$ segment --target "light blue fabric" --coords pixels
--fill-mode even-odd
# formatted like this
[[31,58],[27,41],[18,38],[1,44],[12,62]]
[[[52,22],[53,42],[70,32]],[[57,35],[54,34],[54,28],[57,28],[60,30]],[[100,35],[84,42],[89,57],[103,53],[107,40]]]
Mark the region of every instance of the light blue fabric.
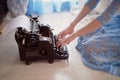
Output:
[[[80,51],[80,52],[82,56],[82,60],[85,65],[93,69],[94,69],[107,72],[114,75],[119,76],[120,76],[120,15],[115,15],[120,8],[120,0],[112,0],[111,4],[110,4],[104,12],[100,14],[100,16],[96,19],[103,24],[103,26],[95,31],[87,34],[83,36],[79,37],[77,46],[76,47],[77,50]],[[93,0],[88,0],[89,4],[87,3],[91,9],[95,8],[95,7],[97,3],[96,2],[94,7],[92,6],[91,8],[91,1]]]
[[34,14],[38,15],[43,13],[42,7],[42,3],[41,0],[28,0],[29,2],[27,8],[27,10],[26,15],[30,15]]
[[117,16],[112,17],[112,19],[102,27],[98,29],[95,31],[83,36],[79,37],[77,46],[76,47],[77,50],[80,51],[80,52],[82,56],[82,60],[85,65],[93,69],[94,69],[107,72],[114,75],[119,76],[120,76],[120,15],[115,15]]
[[28,3],[27,11],[26,15],[30,15],[37,14],[41,15],[44,14],[48,14],[56,12],[70,11],[72,8],[77,6],[78,8],[79,3],[78,5],[79,1],[80,0],[29,0],[29,5]]
[[106,10],[101,14],[103,15],[101,15],[97,18],[99,22],[102,22],[100,23],[105,24],[113,15],[114,17],[114,15],[120,8],[120,0],[113,0]]
[[84,4],[87,6],[92,10],[94,9],[99,2],[101,0],[86,0],[88,1]]
[[[103,11],[102,15],[100,14],[98,18],[97,16],[98,21],[102,23],[100,24],[105,24],[113,15],[114,17],[114,15],[118,10],[120,7],[120,0],[111,0],[111,3],[105,11]],[[86,0],[88,1],[84,4],[87,6],[92,10],[95,8],[100,1],[101,0]],[[112,4],[112,5],[111,6],[111,4]]]

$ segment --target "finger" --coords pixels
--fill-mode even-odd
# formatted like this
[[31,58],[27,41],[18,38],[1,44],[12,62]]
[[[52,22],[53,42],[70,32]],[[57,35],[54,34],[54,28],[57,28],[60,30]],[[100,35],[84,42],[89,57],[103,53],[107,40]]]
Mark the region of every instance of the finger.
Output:
[[57,39],[60,39],[65,37],[65,33],[60,33],[59,35],[58,33]]
[[57,40],[56,46],[59,47],[60,47],[62,42],[59,40],[58,42]]
[[61,36],[59,34],[57,37],[56,35],[56,40],[62,39],[61,38]]
[[64,41],[61,45],[62,49],[66,44],[64,43]]
[[56,37],[56,39],[60,39],[62,34],[63,33],[59,33]]

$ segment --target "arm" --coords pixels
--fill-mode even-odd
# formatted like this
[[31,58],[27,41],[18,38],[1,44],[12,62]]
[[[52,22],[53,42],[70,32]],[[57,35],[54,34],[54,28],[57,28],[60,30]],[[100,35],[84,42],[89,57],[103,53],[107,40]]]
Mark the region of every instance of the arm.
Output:
[[[100,0],[88,0],[85,4],[85,5],[82,10],[83,11],[80,11],[78,15],[75,19],[70,25],[69,27],[68,27],[57,35],[57,39],[60,38],[64,38],[65,36],[74,32],[74,26],[75,28],[76,24],[78,24],[78,22],[82,20],[85,16],[95,8],[99,1]],[[93,4],[94,4],[94,5],[93,6]]]
[[85,35],[86,34],[97,29],[98,28],[102,25],[97,19],[96,19],[91,22],[91,23],[79,30],[67,37],[60,39],[57,43],[57,47],[62,46],[62,47],[67,44],[68,44],[72,41],[79,36]]
[[76,24],[81,20],[90,12],[95,8],[99,1],[100,0],[88,0],[85,4],[85,5],[82,10],[83,11],[79,12],[79,14],[76,18],[71,24],[74,28]]
[[69,36],[60,40],[59,42],[58,40],[57,46],[61,46],[59,45],[65,46],[63,45],[67,44],[76,38],[76,37],[85,35],[86,34],[95,30],[99,28],[104,24],[113,16],[114,16],[115,12],[119,9],[120,5],[120,0],[116,0],[111,3],[113,5],[109,5],[107,9],[97,18],[90,23],[86,26],[76,32]]
[[86,26],[83,28],[79,30],[75,33],[74,32],[73,37],[77,38],[75,37],[80,36],[81,36],[93,31],[99,28],[106,23],[112,18],[110,17],[113,17],[115,13],[119,10],[120,6],[120,0],[115,0],[117,1],[112,1],[110,5],[105,9],[105,11],[94,20]]

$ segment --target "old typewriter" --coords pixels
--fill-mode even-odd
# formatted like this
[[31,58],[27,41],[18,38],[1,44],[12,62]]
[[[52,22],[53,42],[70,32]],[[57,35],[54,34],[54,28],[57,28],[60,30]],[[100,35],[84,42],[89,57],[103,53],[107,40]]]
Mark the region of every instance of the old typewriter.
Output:
[[19,53],[20,59],[21,61],[25,61],[26,65],[29,65],[32,61],[36,61],[36,60],[40,59],[44,60],[42,59],[48,60],[49,63],[53,63],[55,59],[63,60],[68,59],[69,56],[68,51],[66,46],[57,48],[56,45],[57,40],[56,39],[54,34],[53,34],[52,30],[48,24],[40,24],[39,19],[38,21],[38,16],[36,17],[31,17],[33,16],[29,17],[30,19],[31,25],[31,29],[32,30],[28,31],[24,28],[22,27],[18,27],[16,30],[15,35],[15,39],[17,43],[19,49]]

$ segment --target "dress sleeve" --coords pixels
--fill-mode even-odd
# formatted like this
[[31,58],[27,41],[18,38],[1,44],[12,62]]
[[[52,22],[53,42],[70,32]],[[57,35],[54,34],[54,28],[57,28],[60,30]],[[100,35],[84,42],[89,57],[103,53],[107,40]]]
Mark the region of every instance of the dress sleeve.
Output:
[[86,0],[88,1],[84,4],[90,8],[90,10],[93,10],[99,2],[101,0]]
[[109,6],[100,14],[97,18],[98,21],[102,23],[100,24],[106,24],[104,23],[108,22],[109,19],[113,16],[114,16],[114,15],[120,8],[120,0],[113,0]]

